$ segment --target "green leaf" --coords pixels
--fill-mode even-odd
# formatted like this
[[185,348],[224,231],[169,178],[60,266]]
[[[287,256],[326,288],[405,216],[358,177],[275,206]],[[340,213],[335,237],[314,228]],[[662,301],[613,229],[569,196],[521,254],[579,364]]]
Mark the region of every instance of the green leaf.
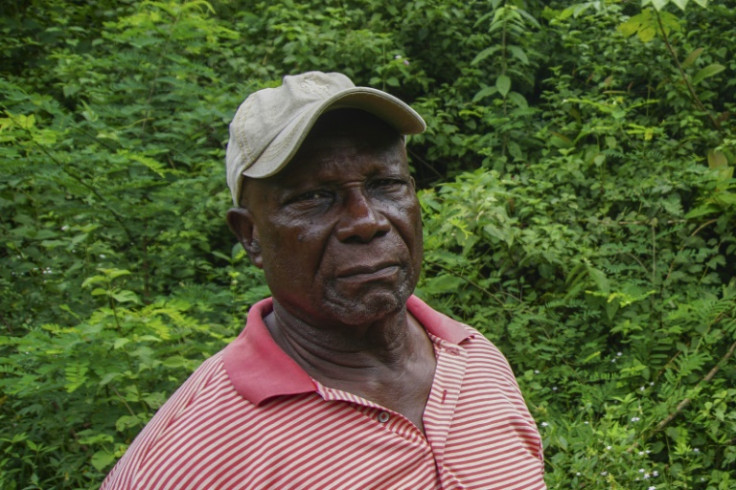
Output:
[[[675,15],[671,13],[664,11],[659,14],[659,19],[661,22],[662,26],[667,34],[673,31],[678,32],[683,28],[680,23],[680,19]],[[656,29],[659,26],[657,21],[656,16],[652,16],[654,20],[653,25]]]
[[141,302],[138,297],[133,291],[127,290],[124,290],[113,293],[112,296],[115,300],[121,303],[126,303],[130,302],[138,304]]
[[519,108],[525,109],[529,107],[528,101],[526,99],[523,95],[515,91],[511,91],[508,96],[509,100],[516,106]]
[[654,26],[645,26],[637,32],[638,37],[642,42],[647,43],[651,41],[655,38],[657,31]]
[[503,47],[498,45],[494,45],[484,49],[478,53],[475,57],[471,62],[471,65],[475,65],[479,63],[485,59],[499,51]]
[[78,433],[79,438],[78,438],[77,442],[84,445],[89,445],[105,443],[109,443],[113,442],[113,436],[110,434],[101,432],[91,429],[86,429]]
[[727,207],[731,207],[736,206],[736,192],[721,191],[715,194],[712,199],[717,203],[723,205]]
[[724,71],[726,67],[718,63],[714,63],[707,66],[702,69],[693,77],[692,81],[693,85],[696,85],[705,79],[713,76]]
[[161,177],[164,177],[166,169],[161,163],[152,158],[142,154],[130,152],[126,152],[128,157],[132,160],[137,162],[143,165],[156,174]]
[[64,369],[67,382],[65,386],[67,393],[71,393],[75,391],[86,382],[87,378],[86,375],[89,369],[87,365],[81,364],[75,362],[68,365]]
[[525,65],[529,64],[529,60],[527,55],[525,51],[521,47],[517,46],[508,46],[508,51],[523,64]]
[[728,164],[727,158],[723,152],[713,149],[708,151],[707,157],[709,168],[713,169],[727,166]]
[[582,365],[583,364],[587,364],[588,363],[595,358],[601,357],[600,356],[601,352],[600,351],[596,351],[589,355],[585,358],[581,360]]
[[689,211],[685,216],[686,219],[694,219],[720,212],[720,208],[712,203],[705,203]]
[[610,292],[610,282],[606,276],[604,272],[591,266],[587,266],[586,268],[590,277],[596,284],[600,292],[606,293],[606,294]]
[[682,63],[682,68],[686,68],[693,64],[698,58],[702,53],[705,49],[701,47],[692,51],[685,59]]
[[504,97],[506,97],[511,87],[511,81],[509,77],[505,75],[500,75],[496,81],[496,87],[501,95]]
[[97,296],[106,295],[108,292],[108,290],[103,288],[96,288],[91,291],[91,295],[93,296]]
[[94,453],[91,459],[91,463],[98,471],[102,471],[111,464],[115,459],[115,455],[105,450],[101,450]]
[[474,95],[472,102],[476,103],[484,98],[494,94],[498,92],[498,89],[494,86],[485,86],[479,91]]
[[638,15],[630,18],[626,21],[620,24],[617,28],[617,30],[627,37],[633,36],[641,27],[641,22],[642,14]]
[[686,7],[689,0],[670,0],[674,3],[682,10],[684,11]]
[[113,344],[113,349],[117,350],[121,348],[130,342],[131,340],[126,337],[122,337],[115,339],[115,340]]
[[102,272],[108,277],[112,279],[126,275],[130,275],[131,273],[129,270],[113,268],[98,268]]
[[115,426],[118,431],[122,432],[130,428],[140,426],[141,422],[140,418],[136,415],[123,415],[116,420]]
[[461,278],[450,275],[444,274],[433,278],[432,278],[427,281],[423,289],[431,294],[438,294],[450,291],[456,291],[465,281]]
[[92,285],[94,285],[107,282],[107,278],[104,276],[100,275],[96,275],[87,278],[84,280],[81,286],[82,288],[86,288]]
[[669,2],[669,0],[651,0],[651,3],[654,7],[658,11],[663,9]]
[[557,442],[559,446],[563,451],[567,451],[568,447],[568,443],[567,439],[563,436],[558,434],[557,438]]

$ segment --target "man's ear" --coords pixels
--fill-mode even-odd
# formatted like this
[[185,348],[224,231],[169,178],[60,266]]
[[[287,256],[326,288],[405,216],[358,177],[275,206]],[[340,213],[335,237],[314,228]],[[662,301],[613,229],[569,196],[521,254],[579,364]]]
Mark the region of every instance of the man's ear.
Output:
[[243,208],[231,208],[227,213],[226,219],[230,228],[244,248],[248,254],[251,261],[257,267],[262,268],[262,260],[260,242],[259,244],[258,230],[254,222],[253,217],[247,209]]

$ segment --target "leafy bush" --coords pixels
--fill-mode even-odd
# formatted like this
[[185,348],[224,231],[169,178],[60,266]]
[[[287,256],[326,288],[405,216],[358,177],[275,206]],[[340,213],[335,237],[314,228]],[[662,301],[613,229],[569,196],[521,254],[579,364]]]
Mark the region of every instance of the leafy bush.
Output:
[[13,4],[0,16],[3,101],[0,116],[0,307],[0,488],[94,488],[160,404],[204,358],[222,348],[241,329],[248,306],[268,294],[261,277],[231,238],[223,219],[229,203],[222,165],[227,122],[246,93],[278,83],[282,74],[316,69],[344,71],[358,83],[381,87],[412,103],[428,121],[428,132],[410,140],[409,152],[421,191],[425,222],[425,271],[417,292],[435,306],[483,330],[509,357],[544,437],[549,488],[733,488],[736,457],[736,367],[736,204],[734,112],[736,6],[723,2],[702,8],[704,1],[584,2],[445,0],[306,2],[104,1],[85,4],[57,0]]

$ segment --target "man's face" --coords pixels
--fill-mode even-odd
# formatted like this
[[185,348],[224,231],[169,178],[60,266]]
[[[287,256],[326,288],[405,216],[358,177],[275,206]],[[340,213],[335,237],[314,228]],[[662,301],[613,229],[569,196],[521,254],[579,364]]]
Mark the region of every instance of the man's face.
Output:
[[[397,134],[379,121],[362,113],[351,113],[352,117],[324,118],[311,133],[293,160],[278,175],[265,179],[247,181],[244,193],[244,205],[247,209],[229,218],[232,228],[246,231],[238,234],[256,265],[263,268],[274,299],[292,315],[311,324],[327,326],[371,323],[402,309],[415,286],[420,272],[422,253],[422,236],[420,210],[408,168],[403,142]],[[332,124],[324,124],[324,119],[334,119]]]

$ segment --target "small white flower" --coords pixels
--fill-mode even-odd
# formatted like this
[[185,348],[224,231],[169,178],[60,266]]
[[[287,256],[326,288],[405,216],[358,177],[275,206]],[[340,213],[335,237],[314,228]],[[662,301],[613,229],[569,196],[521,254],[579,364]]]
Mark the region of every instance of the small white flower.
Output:
[[558,389],[558,387],[557,386],[553,386],[552,389],[552,391],[557,391]]
[[609,450],[613,449],[611,448],[613,447],[609,445],[604,449]]
[[645,473],[645,469],[643,468],[641,468],[637,471],[639,471],[639,473]]
[[538,370],[534,370],[534,374],[540,374],[540,371]]
[[599,474],[602,476],[606,476],[608,473],[607,471],[603,471]]
[[656,490],[656,486],[649,486],[647,490]]
[[69,228],[69,226],[67,225],[65,225],[61,227],[62,232],[63,231],[67,231]]
[[641,386],[640,389],[640,391],[643,391],[641,392],[645,391],[645,387],[643,386]]
[[549,424],[546,422],[541,422],[540,426],[541,425],[543,427],[547,427]]
[[640,417],[632,417],[631,420],[632,422],[636,422],[640,421]]
[[616,356],[617,355],[619,357],[623,355],[623,353],[621,352],[617,352]]
[[652,472],[652,476],[655,477],[659,476],[659,474],[657,470],[655,470]]
[[701,450],[699,448],[693,448],[693,452],[697,453]]
[[100,254],[99,257],[101,259],[105,259],[106,257],[106,255],[104,254]]

